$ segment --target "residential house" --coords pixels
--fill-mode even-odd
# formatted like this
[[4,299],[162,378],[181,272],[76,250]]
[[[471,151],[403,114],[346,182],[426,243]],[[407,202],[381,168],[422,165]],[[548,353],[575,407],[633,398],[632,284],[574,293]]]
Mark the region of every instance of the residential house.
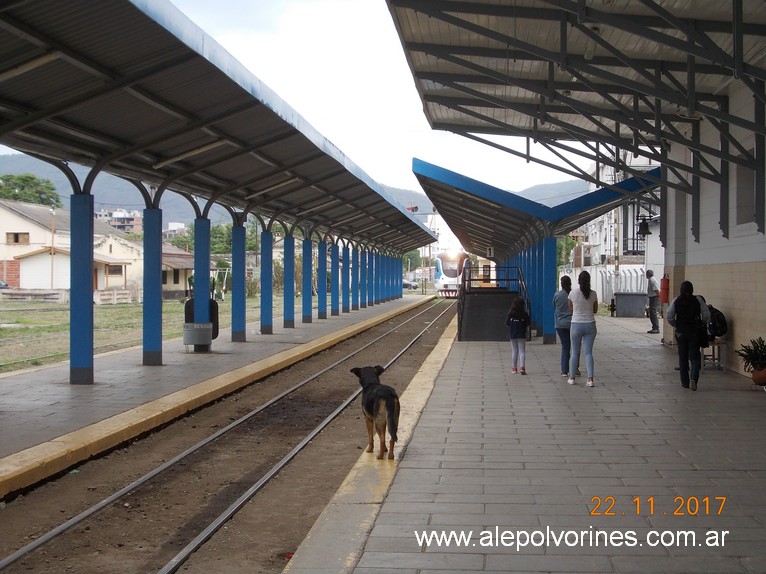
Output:
[[[70,283],[70,257],[71,239],[69,210],[55,209],[42,205],[0,200],[0,277],[13,287],[31,292],[40,290],[57,294],[57,300],[67,300]],[[101,221],[94,220],[94,269],[93,278],[94,302],[99,303],[133,302],[142,300],[143,276],[143,242],[129,239],[125,233]],[[188,293],[188,277],[193,273],[193,256],[169,244],[163,244],[163,289],[165,298],[178,298]],[[18,291],[3,296],[22,296]]]

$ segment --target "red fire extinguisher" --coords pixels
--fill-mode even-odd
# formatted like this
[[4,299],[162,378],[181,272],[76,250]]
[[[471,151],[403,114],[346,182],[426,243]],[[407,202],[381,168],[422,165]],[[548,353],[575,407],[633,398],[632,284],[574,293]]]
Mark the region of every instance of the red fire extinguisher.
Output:
[[668,274],[664,274],[660,282],[660,292],[659,294],[661,303],[669,303],[669,279],[667,275]]

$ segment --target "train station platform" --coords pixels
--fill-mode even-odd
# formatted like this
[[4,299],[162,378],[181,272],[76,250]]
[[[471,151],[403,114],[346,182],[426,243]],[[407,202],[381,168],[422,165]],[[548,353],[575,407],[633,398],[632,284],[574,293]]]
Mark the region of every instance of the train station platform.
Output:
[[364,452],[283,572],[291,574],[415,574],[495,572],[615,573],[766,573],[766,393],[753,391],[751,381],[742,375],[705,368],[696,392],[680,387],[676,350],[660,344],[660,335],[646,335],[647,320],[597,316],[598,334],[595,345],[595,388],[585,387],[584,377],[571,387],[559,373],[559,345],[527,344],[526,375],[512,374],[508,342],[454,342],[455,323],[402,396],[402,417],[395,461],[379,460]]
[[404,297],[310,323],[300,323],[291,329],[275,327],[274,335],[258,335],[258,325],[247,325],[249,341],[232,343],[230,329],[222,329],[207,353],[191,353],[180,338],[163,342],[163,366],[144,366],[140,347],[97,355],[94,360],[95,383],[91,385],[71,385],[68,362],[0,375],[0,497],[32,485],[94,455],[105,451],[174,419],[193,409],[213,401],[253,381],[264,377],[432,298],[407,293]]

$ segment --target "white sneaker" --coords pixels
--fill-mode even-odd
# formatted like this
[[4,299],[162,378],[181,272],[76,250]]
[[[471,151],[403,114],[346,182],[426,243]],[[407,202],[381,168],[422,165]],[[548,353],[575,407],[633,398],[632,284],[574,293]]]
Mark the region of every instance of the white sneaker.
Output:
[[589,387],[594,387],[594,381],[592,379],[588,379],[587,383],[585,384]]
[[576,382],[574,378],[569,378],[567,381],[568,384],[572,385],[576,384]]

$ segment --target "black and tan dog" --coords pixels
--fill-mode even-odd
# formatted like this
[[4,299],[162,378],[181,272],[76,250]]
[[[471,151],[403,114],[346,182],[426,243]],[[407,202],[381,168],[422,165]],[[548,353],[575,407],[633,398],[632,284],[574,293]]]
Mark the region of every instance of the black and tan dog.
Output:
[[[374,452],[373,426],[378,435],[380,444],[380,450],[377,458],[382,459],[387,449],[389,459],[394,459],[394,444],[397,440],[398,423],[400,408],[399,398],[395,390],[391,387],[380,383],[379,376],[385,369],[381,366],[368,366],[361,368],[354,368],[350,371],[357,376],[363,389],[361,403],[362,411],[365,417],[368,434],[368,446],[365,452]],[[391,436],[388,450],[386,447],[386,430],[387,426]]]

